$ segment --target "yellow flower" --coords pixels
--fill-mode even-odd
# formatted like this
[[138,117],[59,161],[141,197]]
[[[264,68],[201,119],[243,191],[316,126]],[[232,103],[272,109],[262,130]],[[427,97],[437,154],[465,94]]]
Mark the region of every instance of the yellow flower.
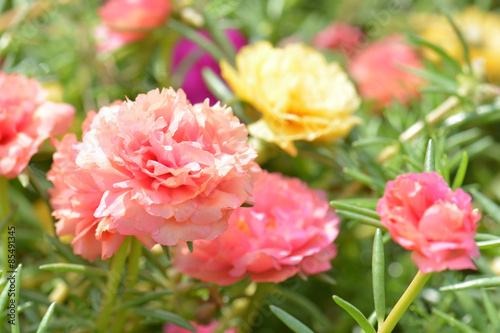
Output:
[[[472,6],[459,13],[452,16],[455,23],[461,32],[469,48],[470,56],[472,60],[480,58],[484,60],[485,68],[488,81],[498,81],[500,78],[500,63],[498,59],[500,55],[500,15],[492,12],[484,12],[477,8]],[[422,38],[444,49],[448,54],[464,63],[462,46],[456,34],[448,21],[444,16],[430,15],[420,15],[414,18],[414,25],[420,29],[420,34]],[[429,49],[425,49],[424,55],[433,61],[439,60],[438,55]]]
[[354,86],[337,63],[328,64],[322,54],[302,44],[290,44],[282,48],[275,48],[268,42],[262,41],[241,49],[236,58],[236,70],[225,61],[221,62],[222,75],[239,97],[254,106],[264,116],[258,121],[248,126],[249,132],[255,137],[277,144],[292,155],[296,155],[297,151],[293,143],[297,140],[316,141],[316,140],[331,141],[346,136],[353,127],[361,121],[352,114],[358,108],[360,101]]

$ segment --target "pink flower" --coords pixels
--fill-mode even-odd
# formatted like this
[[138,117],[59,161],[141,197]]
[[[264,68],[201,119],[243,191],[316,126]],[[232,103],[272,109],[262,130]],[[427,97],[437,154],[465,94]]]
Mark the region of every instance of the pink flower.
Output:
[[[209,325],[199,325],[194,322],[191,322],[191,325],[195,328],[197,333],[213,333],[216,331],[217,327],[217,323],[214,319]],[[188,330],[180,327],[173,324],[168,323],[163,326],[163,333],[190,333],[192,332]],[[237,332],[237,328],[230,328],[226,330],[225,329],[224,333],[235,333]]]
[[482,216],[473,210],[470,195],[459,189],[453,192],[442,177],[435,172],[417,174],[412,173],[398,176],[395,181],[388,182],[384,195],[378,202],[377,211],[380,215],[382,224],[387,227],[394,241],[406,249],[414,252],[412,258],[422,273],[441,271],[447,269],[455,270],[468,269],[476,269],[470,257],[476,258],[480,255],[474,240],[477,227],[476,223]]
[[228,230],[213,241],[195,241],[192,255],[185,246],[177,246],[173,264],[183,273],[198,279],[224,285],[235,283],[249,275],[250,280],[258,282],[281,282],[301,271],[306,274],[314,274],[331,269],[330,260],[336,256],[336,248],[332,243],[337,236],[339,219],[329,206],[325,192],[310,190],[306,184],[297,179],[287,178],[279,174],[270,174],[263,171],[254,186],[254,199],[257,203],[251,208],[237,208],[230,217]]
[[410,46],[404,43],[401,36],[395,35],[369,45],[354,56],[349,64],[349,71],[352,77],[357,84],[362,97],[375,100],[378,106],[383,106],[391,103],[393,99],[405,104],[411,99],[419,96],[418,88],[424,83],[423,79],[407,72],[404,68],[422,68],[423,66],[416,50]]
[[111,51],[124,45],[144,38],[147,36],[144,32],[160,27],[165,23],[171,13],[172,7],[170,0],[108,0],[99,10],[99,15],[103,21],[104,25],[99,26],[96,31],[96,37],[102,41],[99,46],[99,50],[104,51]]
[[349,58],[356,50],[364,40],[364,34],[362,30],[356,27],[340,22],[336,22],[316,34],[312,40],[312,45],[319,49],[334,49],[344,52]]
[[[209,54],[204,51],[196,44],[188,39],[183,38],[178,41],[174,47],[172,58],[173,58],[172,69],[173,75],[178,75],[186,64],[192,62],[187,71],[183,76],[181,87],[186,93],[192,103],[202,103],[207,97],[212,105],[216,100],[204,82],[202,74],[202,70],[207,67],[211,69],[219,76],[221,71],[218,63]],[[239,30],[233,29],[228,29],[224,32],[232,43],[236,51],[248,43],[246,38]],[[203,37],[209,39],[209,33],[201,29],[199,32]]]
[[[249,199],[252,191],[252,176],[260,168],[252,161],[256,156],[255,150],[246,142],[247,134],[245,127],[232,113],[231,109],[216,105],[210,108],[208,103],[191,106],[181,89],[177,93],[172,89],[161,91],[157,89],[138,96],[136,100],[101,108],[84,133],[80,144],[73,138],[71,143],[58,146],[61,163],[56,162],[49,175],[55,186],[52,197],[56,217],[61,218],[58,227],[63,235],[74,230],[77,237],[84,229],[95,234],[95,240],[102,242],[104,236],[110,242],[102,244],[102,258],[109,257],[118,247],[123,235],[132,235],[151,248],[155,243],[174,245],[181,240],[212,239],[221,234],[227,227],[229,216],[233,210]],[[81,184],[63,183],[67,173],[73,173]],[[95,253],[85,254],[83,249],[80,253],[87,258],[95,258]],[[80,197],[88,203],[80,205]],[[64,201],[64,191],[70,192]],[[81,242],[91,244],[88,238]],[[74,162],[64,164],[62,160]]]
[[60,103],[54,103],[46,100],[48,93],[42,88],[38,82],[20,75],[12,74],[8,75],[0,71],[0,175],[9,178],[16,178],[28,164],[31,157],[35,154],[42,143],[52,135],[62,135],[70,127],[75,111],[71,105]]

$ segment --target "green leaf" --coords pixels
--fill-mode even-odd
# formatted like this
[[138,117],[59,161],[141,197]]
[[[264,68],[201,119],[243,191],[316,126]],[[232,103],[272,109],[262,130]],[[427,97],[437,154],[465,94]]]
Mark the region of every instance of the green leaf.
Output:
[[384,189],[385,187],[385,183],[381,181],[356,170],[345,168],[343,169],[344,173],[349,176],[365,184],[374,188],[375,189]]
[[136,308],[132,310],[136,314],[143,317],[148,318],[156,319],[162,322],[169,322],[193,332],[196,332],[196,329],[185,319],[174,313],[162,310],[155,310],[139,308]]
[[498,223],[500,223],[500,207],[494,202],[488,198],[476,189],[471,189],[471,193],[476,201],[479,203],[491,218]]
[[53,302],[49,307],[46,312],[40,324],[36,333],[44,333],[46,332],[50,321],[55,310],[55,308],[56,302]]
[[46,264],[39,267],[40,270],[50,271],[67,272],[71,272],[88,275],[103,276],[107,276],[108,272],[106,270],[94,267],[83,265],[78,264],[60,263],[56,263],[52,264]]
[[460,331],[464,333],[480,333],[474,329],[466,324],[459,321],[453,317],[433,307],[432,311],[435,315],[446,321],[447,323],[456,328]]
[[360,223],[372,226],[379,228],[383,230],[387,230],[380,222],[379,220],[359,214],[344,210],[337,209],[336,211],[337,215],[356,221]]
[[129,300],[122,303],[119,306],[120,309],[141,305],[153,300],[159,299],[166,295],[171,295],[173,292],[170,290],[160,290],[162,291],[157,291],[148,293],[134,299]]
[[473,73],[470,59],[468,46],[464,39],[462,34],[456,25],[451,16],[449,13],[445,13],[446,16],[448,20],[458,37],[460,41],[463,51],[463,56],[465,60],[469,70],[469,73]]
[[314,333],[313,331],[301,322],[291,315],[285,311],[278,307],[271,305],[270,306],[270,310],[287,326],[294,332],[297,333]]
[[366,333],[376,333],[376,332],[372,325],[368,322],[367,318],[363,315],[361,311],[351,304],[350,303],[335,295],[334,294],[333,299],[333,300],[347,312],[348,312],[351,316]]
[[187,241],[186,244],[190,252],[191,253],[192,253],[194,248],[193,247],[193,242],[191,241]]
[[455,190],[460,187],[462,186],[465,175],[467,170],[468,162],[468,156],[467,152],[464,151],[462,155],[462,159],[459,166],[458,170],[456,174],[453,182],[452,189]]
[[161,245],[163,252],[168,260],[171,261],[171,255],[169,246],[163,245]]
[[462,69],[459,63],[445,51],[443,49],[436,45],[428,42],[423,39],[417,35],[415,35],[411,34],[410,36],[409,34],[409,39],[413,42],[427,47],[431,49],[437,53],[446,61],[458,72],[462,72]]
[[500,246],[500,237],[499,239],[493,240],[484,241],[476,242],[477,245],[480,250],[487,249],[495,248]]
[[487,277],[475,279],[446,286],[440,288],[440,291],[458,291],[470,289],[474,289],[490,287],[496,287],[500,286],[500,276],[493,276],[491,277]]
[[378,213],[374,210],[358,206],[359,205],[347,203],[343,201],[339,201],[333,200],[334,201],[330,201],[330,205],[334,208],[346,210],[355,213],[367,216],[375,219],[380,220]]
[[435,150],[434,141],[431,139],[429,139],[426,151],[425,157],[424,168],[425,172],[429,172],[436,171],[435,154]]
[[381,229],[377,229],[375,234],[373,246],[372,269],[372,278],[373,286],[374,302],[375,310],[378,323],[378,327],[381,327],[385,318],[385,280],[384,276],[385,268],[384,247],[382,233]]
[[484,306],[490,322],[495,329],[496,329],[500,328],[500,320],[498,316],[498,310],[495,306],[489,295],[485,289],[481,289],[481,294]]
[[4,288],[0,294],[0,313],[4,309],[7,302],[8,296],[8,292],[10,287],[10,283],[8,279],[7,282],[7,283]]

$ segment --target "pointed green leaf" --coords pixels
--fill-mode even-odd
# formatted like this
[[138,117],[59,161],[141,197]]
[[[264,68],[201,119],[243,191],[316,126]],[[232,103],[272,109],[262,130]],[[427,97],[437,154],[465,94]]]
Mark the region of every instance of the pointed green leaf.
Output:
[[429,172],[436,171],[435,154],[435,147],[433,139],[429,139],[426,151],[425,157],[424,168],[425,172]]
[[384,275],[385,269],[384,246],[383,242],[382,231],[379,229],[377,229],[375,234],[373,246],[372,269],[372,276],[375,311],[379,327],[381,326],[385,318],[385,279]]
[[493,276],[491,277],[487,277],[475,279],[446,286],[440,288],[440,291],[457,291],[470,289],[474,289],[490,287],[496,287],[500,286],[500,276]]
[[466,333],[480,333],[474,329],[466,324],[443,312],[433,307],[432,311],[435,315],[441,318],[447,322],[447,323],[456,328],[461,332]]
[[352,212],[370,217],[375,219],[380,220],[378,213],[374,210],[358,206],[359,205],[347,203],[343,201],[339,201],[333,200],[335,201],[330,201],[330,205],[334,208],[336,208],[346,210]]
[[477,190],[475,189],[471,189],[471,193],[476,201],[481,205],[486,212],[492,219],[498,223],[500,223],[500,207],[494,202]]
[[71,272],[88,275],[103,276],[107,276],[108,272],[106,270],[94,267],[83,265],[78,264],[60,263],[56,263],[52,264],[46,264],[39,267],[40,270],[50,271],[67,272]]
[[124,302],[119,305],[119,309],[141,305],[153,300],[159,299],[166,295],[171,295],[173,292],[170,290],[163,290],[159,291],[151,292],[145,294],[141,296]]
[[379,228],[383,230],[387,230],[380,222],[379,220],[359,214],[344,210],[337,209],[336,211],[337,215],[356,221],[360,223],[372,226]]
[[294,332],[297,333],[315,333],[300,321],[280,308],[272,305],[270,305],[270,310],[287,326]]
[[468,156],[467,152],[464,151],[462,155],[462,159],[459,166],[458,170],[456,174],[453,182],[452,189],[455,190],[460,187],[462,186],[465,176],[468,164]]
[[132,310],[136,314],[143,317],[148,318],[156,319],[162,322],[169,322],[193,332],[196,332],[196,329],[185,319],[174,313],[162,310],[155,310],[140,308],[136,308]]
[[384,189],[386,184],[381,181],[356,170],[345,168],[343,169],[344,173],[349,176],[361,182],[362,183],[372,187],[376,189]]
[[50,321],[54,312],[55,308],[56,302],[53,302],[49,307],[46,312],[42,320],[36,333],[44,333],[46,332]]
[[[22,270],[23,268],[22,264],[19,264],[14,274],[15,274],[15,291],[14,304],[14,308],[17,309],[19,304],[20,288],[22,274]],[[15,311],[14,325],[11,325],[11,332],[14,333],[20,333],[19,312],[20,311]]]
[[495,248],[500,246],[500,237],[499,239],[491,240],[476,242],[477,245],[480,250],[487,249]]
[[163,245],[161,245],[163,252],[168,260],[171,261],[171,255],[169,246]]
[[186,244],[191,254],[193,251],[193,242],[191,241],[187,241]]
[[7,283],[4,288],[0,294],[0,311],[1,313],[4,309],[6,305],[8,297],[8,294],[10,286],[10,281],[8,280],[7,279]]
[[498,311],[489,295],[485,289],[481,289],[481,293],[484,306],[489,319],[492,326],[496,329],[500,328],[500,320],[498,315]]
[[472,68],[470,59],[468,46],[461,32],[458,28],[454,21],[449,13],[445,13],[446,16],[448,20],[455,32],[460,41],[463,51],[463,57],[465,60],[468,67],[470,73],[472,74]]
[[367,318],[363,315],[361,311],[351,304],[350,303],[335,295],[334,294],[333,299],[333,300],[346,311],[351,315],[351,316],[366,333],[376,333],[376,332],[372,325],[368,322]]
[[417,35],[416,35],[410,34],[412,35],[409,35],[410,40],[417,44],[419,44],[427,47],[431,49],[437,53],[448,63],[458,72],[462,72],[462,69],[459,63],[445,51],[443,49],[436,45],[428,42],[423,39]]

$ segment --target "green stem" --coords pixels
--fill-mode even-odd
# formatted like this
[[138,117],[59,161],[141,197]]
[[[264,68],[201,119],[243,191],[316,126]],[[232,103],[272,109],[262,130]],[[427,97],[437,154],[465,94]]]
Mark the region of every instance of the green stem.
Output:
[[1,228],[0,230],[1,238],[1,242],[3,250],[2,252],[3,254],[2,258],[1,258],[4,269],[7,270],[8,264],[8,241],[7,243],[8,237],[7,220],[11,208],[10,203],[8,191],[8,179],[0,176],[0,224]]
[[241,317],[241,321],[239,326],[238,333],[246,333],[250,332],[253,324],[257,318],[259,314],[259,310],[261,309],[262,303],[266,295],[270,294],[275,285],[274,283],[258,283],[256,289],[254,293],[249,300],[249,303],[246,310]]
[[[134,237],[132,241],[130,254],[128,259],[127,272],[125,279],[125,287],[123,296],[120,301],[120,304],[130,299],[130,295],[126,291],[133,289],[138,279],[139,271],[139,264],[142,251],[142,243],[138,239]],[[112,333],[119,333],[123,332],[123,327],[127,318],[128,313],[128,309],[124,309],[118,313],[111,330]]]
[[97,332],[100,333],[108,332],[109,327],[108,327],[111,316],[115,306],[118,291],[122,277],[124,265],[126,259],[131,237],[127,237],[122,244],[113,258],[108,276],[107,284],[103,294],[100,312],[98,316],[96,324]]
[[432,274],[430,273],[426,274],[422,274],[419,270],[415,277],[402,296],[392,310],[378,331],[378,333],[390,333],[394,328],[397,324],[409,306],[413,301],[424,286]]

